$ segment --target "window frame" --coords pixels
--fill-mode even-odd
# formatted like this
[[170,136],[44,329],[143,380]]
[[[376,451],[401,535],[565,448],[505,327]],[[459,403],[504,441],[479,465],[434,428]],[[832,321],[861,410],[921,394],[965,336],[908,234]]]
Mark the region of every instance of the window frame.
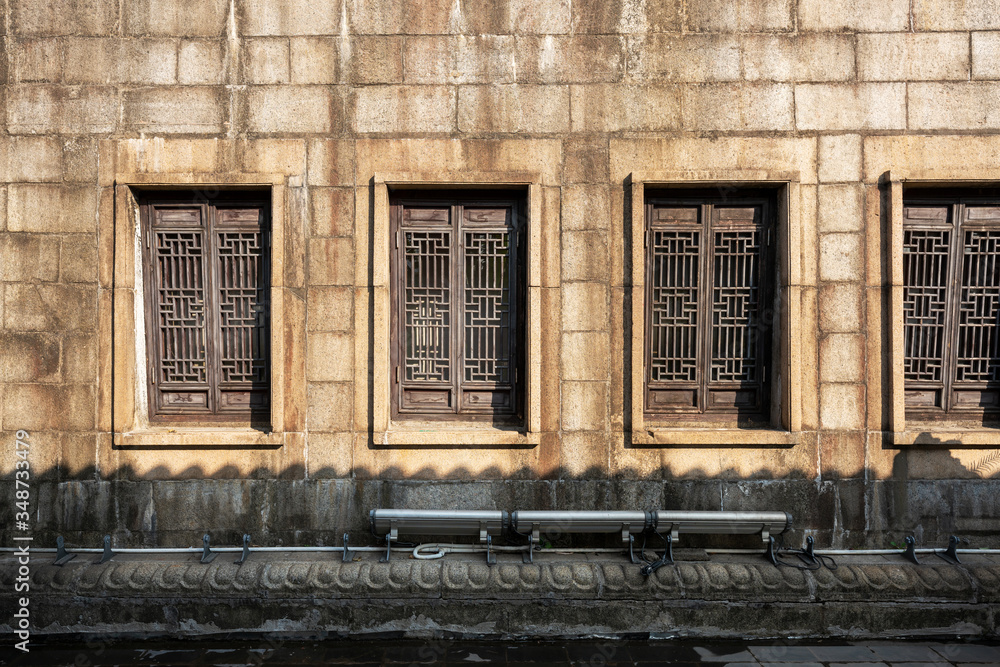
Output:
[[[270,408],[271,358],[267,357],[267,382],[264,388],[268,394],[263,408],[227,409],[222,405],[221,370],[218,347],[222,344],[221,327],[220,287],[215,270],[218,259],[219,210],[230,208],[256,208],[262,211],[264,220],[257,226],[262,237],[262,263],[260,280],[263,284],[267,326],[267,349],[270,350],[271,218],[270,191],[255,189],[226,189],[213,196],[193,190],[170,190],[145,189],[136,191],[142,239],[142,269],[146,343],[146,370],[149,424],[181,424],[209,422],[247,422],[253,425],[270,426]],[[163,374],[158,354],[162,347],[162,330],[157,325],[156,277],[153,272],[156,259],[154,229],[175,227],[166,231],[183,231],[197,229],[202,232],[204,239],[203,267],[206,359],[208,392],[205,411],[168,405],[163,402]],[[200,208],[202,223],[196,227],[187,225],[159,225],[154,222],[153,211],[168,208]],[[248,231],[251,227],[237,223],[220,229],[234,231]],[[171,383],[173,391],[185,391],[183,384]]]
[[[526,193],[506,190],[482,191],[463,189],[428,190],[424,191],[398,189],[390,195],[390,235],[394,246],[390,254],[391,326],[392,420],[486,421],[517,426],[523,423],[524,346],[525,292],[526,218]],[[462,237],[467,230],[495,228],[495,225],[470,223],[463,214],[466,207],[509,207],[511,219],[509,228],[513,245],[508,273],[510,280],[510,326],[509,339],[511,367],[509,411],[465,405],[464,396],[466,392],[495,390],[497,383],[474,383],[459,377],[465,358],[465,323],[463,318],[465,299],[465,245]],[[449,408],[433,406],[423,409],[406,405],[404,397],[407,390],[430,388],[429,383],[407,382],[403,376],[405,325],[401,314],[404,309],[404,278],[400,271],[406,254],[402,239],[408,228],[418,232],[433,232],[446,227],[440,224],[404,225],[402,218],[403,210],[408,207],[448,208],[448,228],[452,235],[449,253],[450,313],[450,356],[453,379],[435,388],[444,390],[447,383],[453,403]]]
[[[628,419],[631,445],[643,447],[716,445],[729,446],[792,446],[799,443],[802,431],[803,373],[801,350],[803,333],[801,296],[803,288],[801,258],[812,249],[799,224],[799,172],[756,170],[718,170],[714,171],[670,171],[632,172],[626,180],[626,191],[629,195],[630,216],[626,247],[630,247],[630,280],[626,285],[631,324],[630,349],[631,370],[627,378]],[[771,387],[770,416],[765,425],[740,424],[730,419],[668,419],[647,417],[644,407],[646,368],[646,248],[644,243],[646,226],[646,192],[673,189],[702,189],[707,188],[774,191],[776,206],[774,255],[779,272],[774,284],[774,301],[777,305],[775,348],[769,370]]]
[[[290,445],[292,456],[304,443],[306,405],[305,358],[300,346],[305,330],[297,324],[304,316],[304,308],[286,286],[285,275],[301,275],[304,259],[296,252],[285,248],[287,217],[287,175],[279,173],[229,173],[116,171],[112,169],[102,176],[101,225],[102,257],[109,258],[101,280],[108,297],[102,309],[102,331],[106,332],[106,345],[102,345],[100,375],[109,379],[98,399],[101,428],[110,432],[112,448],[127,450],[230,448],[241,449],[279,449]],[[138,195],[142,190],[195,188],[210,190],[242,189],[269,190],[271,230],[270,273],[270,358],[271,362],[270,417],[267,424],[249,424],[246,420],[235,422],[212,422],[166,425],[150,423],[146,381],[146,343],[142,267],[141,230]],[[114,157],[114,150],[122,150],[118,141],[101,146]]]
[[[513,448],[536,447],[541,443],[541,357],[542,343],[541,328],[542,252],[541,241],[543,178],[539,173],[527,171],[435,171],[375,172],[358,201],[358,224],[361,231],[358,270],[370,280],[368,307],[356,308],[356,326],[371,333],[356,338],[355,391],[364,408],[356,412],[356,427],[367,431],[365,441],[375,447],[434,447],[453,448],[457,445],[490,448]],[[486,189],[526,193],[525,322],[523,420],[516,424],[497,423],[493,421],[393,419],[391,412],[391,286],[389,274],[391,246],[390,233],[390,191],[415,189],[433,190]]]
[[[644,293],[644,383],[643,408],[646,421],[679,420],[740,423],[749,426],[769,426],[771,419],[771,375],[773,348],[770,335],[774,325],[767,322],[769,309],[777,309],[776,292],[777,271],[770,270],[775,259],[777,204],[775,191],[740,187],[731,195],[703,189],[646,190],[644,200],[646,220],[644,234],[646,283]],[[760,314],[764,321],[759,328],[761,337],[756,344],[761,376],[757,407],[751,410],[741,409],[737,406],[718,408],[709,405],[713,382],[707,377],[710,372],[710,348],[713,329],[711,303],[716,256],[714,251],[713,236],[716,230],[726,225],[716,223],[713,215],[719,205],[760,208],[760,232],[764,239],[758,256],[761,268],[759,292]],[[654,286],[650,280],[654,263],[652,240],[657,229],[677,231],[686,227],[700,232],[698,282],[700,286],[697,310],[700,323],[696,330],[696,379],[691,382],[655,383],[650,375],[652,368],[652,306]],[[697,223],[690,225],[659,225],[652,219],[655,207],[698,208]],[[654,410],[651,404],[654,391],[682,391],[691,388],[695,397],[695,409],[685,409],[680,406]]]
[[885,387],[888,399],[879,416],[885,432],[880,437],[893,446],[974,447],[995,447],[1000,445],[1000,429],[952,417],[930,420],[907,417],[905,403],[904,277],[903,273],[904,213],[904,189],[937,189],[1000,188],[1000,169],[918,168],[909,170],[897,169],[879,171],[878,184],[882,194],[882,209],[873,222],[872,233],[880,229],[882,240],[888,248],[888,257],[883,259],[884,287],[889,326],[885,331],[875,330],[869,334],[881,336],[887,348],[885,355],[885,368],[879,378]]

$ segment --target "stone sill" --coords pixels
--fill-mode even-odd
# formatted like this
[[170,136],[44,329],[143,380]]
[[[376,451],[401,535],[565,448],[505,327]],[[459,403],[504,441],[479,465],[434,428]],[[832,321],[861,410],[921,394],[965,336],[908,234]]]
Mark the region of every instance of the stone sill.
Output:
[[119,448],[187,448],[210,447],[253,448],[281,448],[285,443],[287,434],[282,432],[265,432],[250,428],[202,427],[159,427],[132,431],[124,433],[116,433],[114,437],[114,447]]
[[683,446],[688,445],[701,446],[706,445],[729,446],[793,446],[799,443],[801,432],[796,432],[762,429],[714,428],[659,428],[654,427],[639,431],[632,431],[632,445],[647,446]]
[[898,431],[891,434],[893,445],[915,445],[919,446],[934,445],[945,447],[954,446],[973,446],[1000,447],[1000,429],[972,428],[963,429],[943,424],[910,424],[911,428],[904,431]]
[[373,445],[387,447],[400,446],[425,446],[451,448],[462,448],[463,446],[525,448],[538,446],[540,442],[540,433],[527,431],[522,428],[513,427],[505,428],[483,423],[457,426],[449,422],[414,422],[403,424],[393,424],[389,430],[373,433]]

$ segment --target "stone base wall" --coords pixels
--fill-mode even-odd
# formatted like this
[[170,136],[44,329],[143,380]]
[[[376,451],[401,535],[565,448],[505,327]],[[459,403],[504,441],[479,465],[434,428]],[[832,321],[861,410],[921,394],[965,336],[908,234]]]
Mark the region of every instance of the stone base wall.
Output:
[[[729,480],[666,481],[608,480],[503,480],[463,482],[257,479],[253,480],[117,481],[38,482],[35,486],[38,515],[32,526],[35,547],[54,547],[56,535],[63,535],[69,546],[100,547],[104,534],[112,534],[114,547],[200,546],[203,533],[210,533],[213,545],[239,545],[247,532],[259,546],[337,546],[347,531],[353,544],[375,544],[368,525],[368,511],[375,508],[541,510],[695,509],[788,511],[794,516],[793,529],[783,537],[785,546],[802,546],[806,534],[814,537],[817,548],[902,548],[905,535],[915,535],[919,547],[945,547],[951,534],[968,540],[972,548],[1000,548],[999,481],[898,481]],[[682,536],[681,545],[758,548],[762,543],[755,537]],[[598,536],[571,536],[574,546],[617,546],[617,542],[596,541]],[[3,517],[0,537],[10,540],[13,515]],[[0,492],[13,496],[13,482],[0,482]]]

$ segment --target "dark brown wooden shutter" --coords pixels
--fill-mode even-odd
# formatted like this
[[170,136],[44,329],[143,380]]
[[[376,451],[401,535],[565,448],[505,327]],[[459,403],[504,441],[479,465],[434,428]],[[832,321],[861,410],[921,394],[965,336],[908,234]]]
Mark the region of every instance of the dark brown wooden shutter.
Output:
[[957,196],[951,200],[911,201],[904,207],[903,249],[904,287],[904,376],[907,414],[916,418],[973,417],[1000,412],[1000,271],[1000,207],[997,203]]
[[147,348],[151,421],[220,420],[265,417],[270,397],[269,339],[270,323],[267,207],[263,204],[239,205],[197,202],[194,193],[164,195],[143,205],[145,252],[144,266],[147,319]]
[[394,290],[392,365],[394,369],[393,411],[395,415],[445,419],[462,414],[470,418],[517,414],[519,403],[517,388],[518,373],[519,261],[518,207],[516,202],[471,200],[393,202],[395,248],[392,275]]
[[766,419],[769,402],[767,368],[770,348],[770,319],[763,316],[774,283],[774,270],[769,264],[769,243],[773,228],[773,204],[767,199],[730,197],[724,200],[695,196],[690,197],[650,196],[647,205],[646,380],[645,411],[652,416],[732,415]]

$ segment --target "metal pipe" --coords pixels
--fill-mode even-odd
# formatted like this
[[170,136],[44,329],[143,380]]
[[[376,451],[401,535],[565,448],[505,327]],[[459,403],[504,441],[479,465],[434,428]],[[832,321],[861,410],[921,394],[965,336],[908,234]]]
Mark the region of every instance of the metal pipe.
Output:
[[[114,548],[115,554],[164,554],[199,553],[203,552],[203,547],[174,548]],[[342,552],[345,547],[252,547],[250,552]],[[351,546],[348,551],[355,552],[383,552],[384,548],[369,546]],[[212,552],[223,553],[242,553],[242,547],[211,547]],[[102,548],[68,548],[67,551],[71,553],[104,553]],[[57,553],[56,548],[31,548],[30,553]],[[15,552],[19,549],[7,547],[0,547],[0,552]]]
[[660,510],[654,512],[656,529],[662,532],[674,534],[763,534],[766,542],[766,535],[783,533],[790,529],[792,524],[792,514],[780,511],[692,511]]
[[441,535],[457,536],[466,535],[477,535],[485,542],[487,536],[498,537],[502,535],[509,522],[509,515],[504,511],[374,509],[369,514],[371,531],[374,535],[381,538],[389,535],[391,540],[396,540],[399,533],[408,534]]

